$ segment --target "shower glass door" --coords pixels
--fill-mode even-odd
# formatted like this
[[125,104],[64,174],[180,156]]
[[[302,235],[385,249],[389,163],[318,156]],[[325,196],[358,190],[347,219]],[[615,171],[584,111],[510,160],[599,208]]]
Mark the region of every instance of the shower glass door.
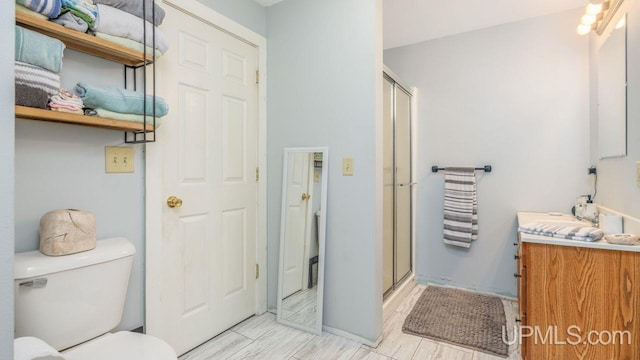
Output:
[[383,182],[384,186],[383,191],[383,294],[387,294],[393,289],[394,281],[394,206],[395,200],[394,157],[394,128],[393,124],[394,114],[394,83],[385,77],[384,82],[384,119],[383,132],[384,136],[383,145]]
[[383,165],[384,169],[383,214],[383,290],[385,296],[391,293],[411,272],[412,265],[411,212],[412,185],[411,178],[411,95],[391,78],[385,74],[384,89]]
[[395,132],[396,201],[395,206],[395,256],[396,266],[395,285],[399,284],[411,271],[411,218],[412,220],[411,211],[412,186],[411,179],[411,143],[410,120],[411,96],[400,87],[396,85],[395,99],[396,109]]

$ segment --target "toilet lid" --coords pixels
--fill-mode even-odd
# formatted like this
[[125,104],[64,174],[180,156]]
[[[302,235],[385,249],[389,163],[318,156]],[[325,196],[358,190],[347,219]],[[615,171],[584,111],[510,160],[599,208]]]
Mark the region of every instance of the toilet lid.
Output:
[[116,359],[121,360],[177,360],[176,352],[165,342],[153,336],[125,331],[115,333],[105,335],[73,348],[63,353],[63,357],[67,360],[112,360]]

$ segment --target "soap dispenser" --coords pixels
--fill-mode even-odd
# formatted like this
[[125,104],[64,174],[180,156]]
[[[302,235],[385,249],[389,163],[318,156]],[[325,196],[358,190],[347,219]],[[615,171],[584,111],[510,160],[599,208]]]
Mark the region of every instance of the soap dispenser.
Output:
[[586,212],[586,208],[588,203],[591,202],[591,196],[589,195],[581,195],[583,196],[579,196],[576,200],[576,203],[574,207],[572,212],[575,217],[581,219],[579,218],[583,218]]
[[593,202],[590,195],[588,195],[587,201],[583,208],[583,210],[582,217],[596,223],[598,222],[598,213],[597,204],[593,203]]

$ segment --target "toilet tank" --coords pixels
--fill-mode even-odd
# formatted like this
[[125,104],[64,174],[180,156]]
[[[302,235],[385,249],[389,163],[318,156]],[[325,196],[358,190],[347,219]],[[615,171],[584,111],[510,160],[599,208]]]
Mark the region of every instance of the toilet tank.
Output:
[[54,257],[44,255],[38,251],[25,252],[15,254],[14,270],[15,321],[15,337],[30,336],[37,337],[45,341],[57,350],[63,350],[106,333],[116,327],[121,320],[135,247],[126,238],[112,238],[98,241],[95,249],[71,255]]

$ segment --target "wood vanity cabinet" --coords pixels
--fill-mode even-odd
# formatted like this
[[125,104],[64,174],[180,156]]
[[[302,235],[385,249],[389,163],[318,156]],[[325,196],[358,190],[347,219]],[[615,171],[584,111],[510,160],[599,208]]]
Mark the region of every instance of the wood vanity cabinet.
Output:
[[519,331],[522,338],[521,353],[524,360],[581,359],[605,360],[612,359],[640,360],[640,252],[599,249],[574,246],[566,246],[527,242],[518,242],[518,289],[521,327]]

